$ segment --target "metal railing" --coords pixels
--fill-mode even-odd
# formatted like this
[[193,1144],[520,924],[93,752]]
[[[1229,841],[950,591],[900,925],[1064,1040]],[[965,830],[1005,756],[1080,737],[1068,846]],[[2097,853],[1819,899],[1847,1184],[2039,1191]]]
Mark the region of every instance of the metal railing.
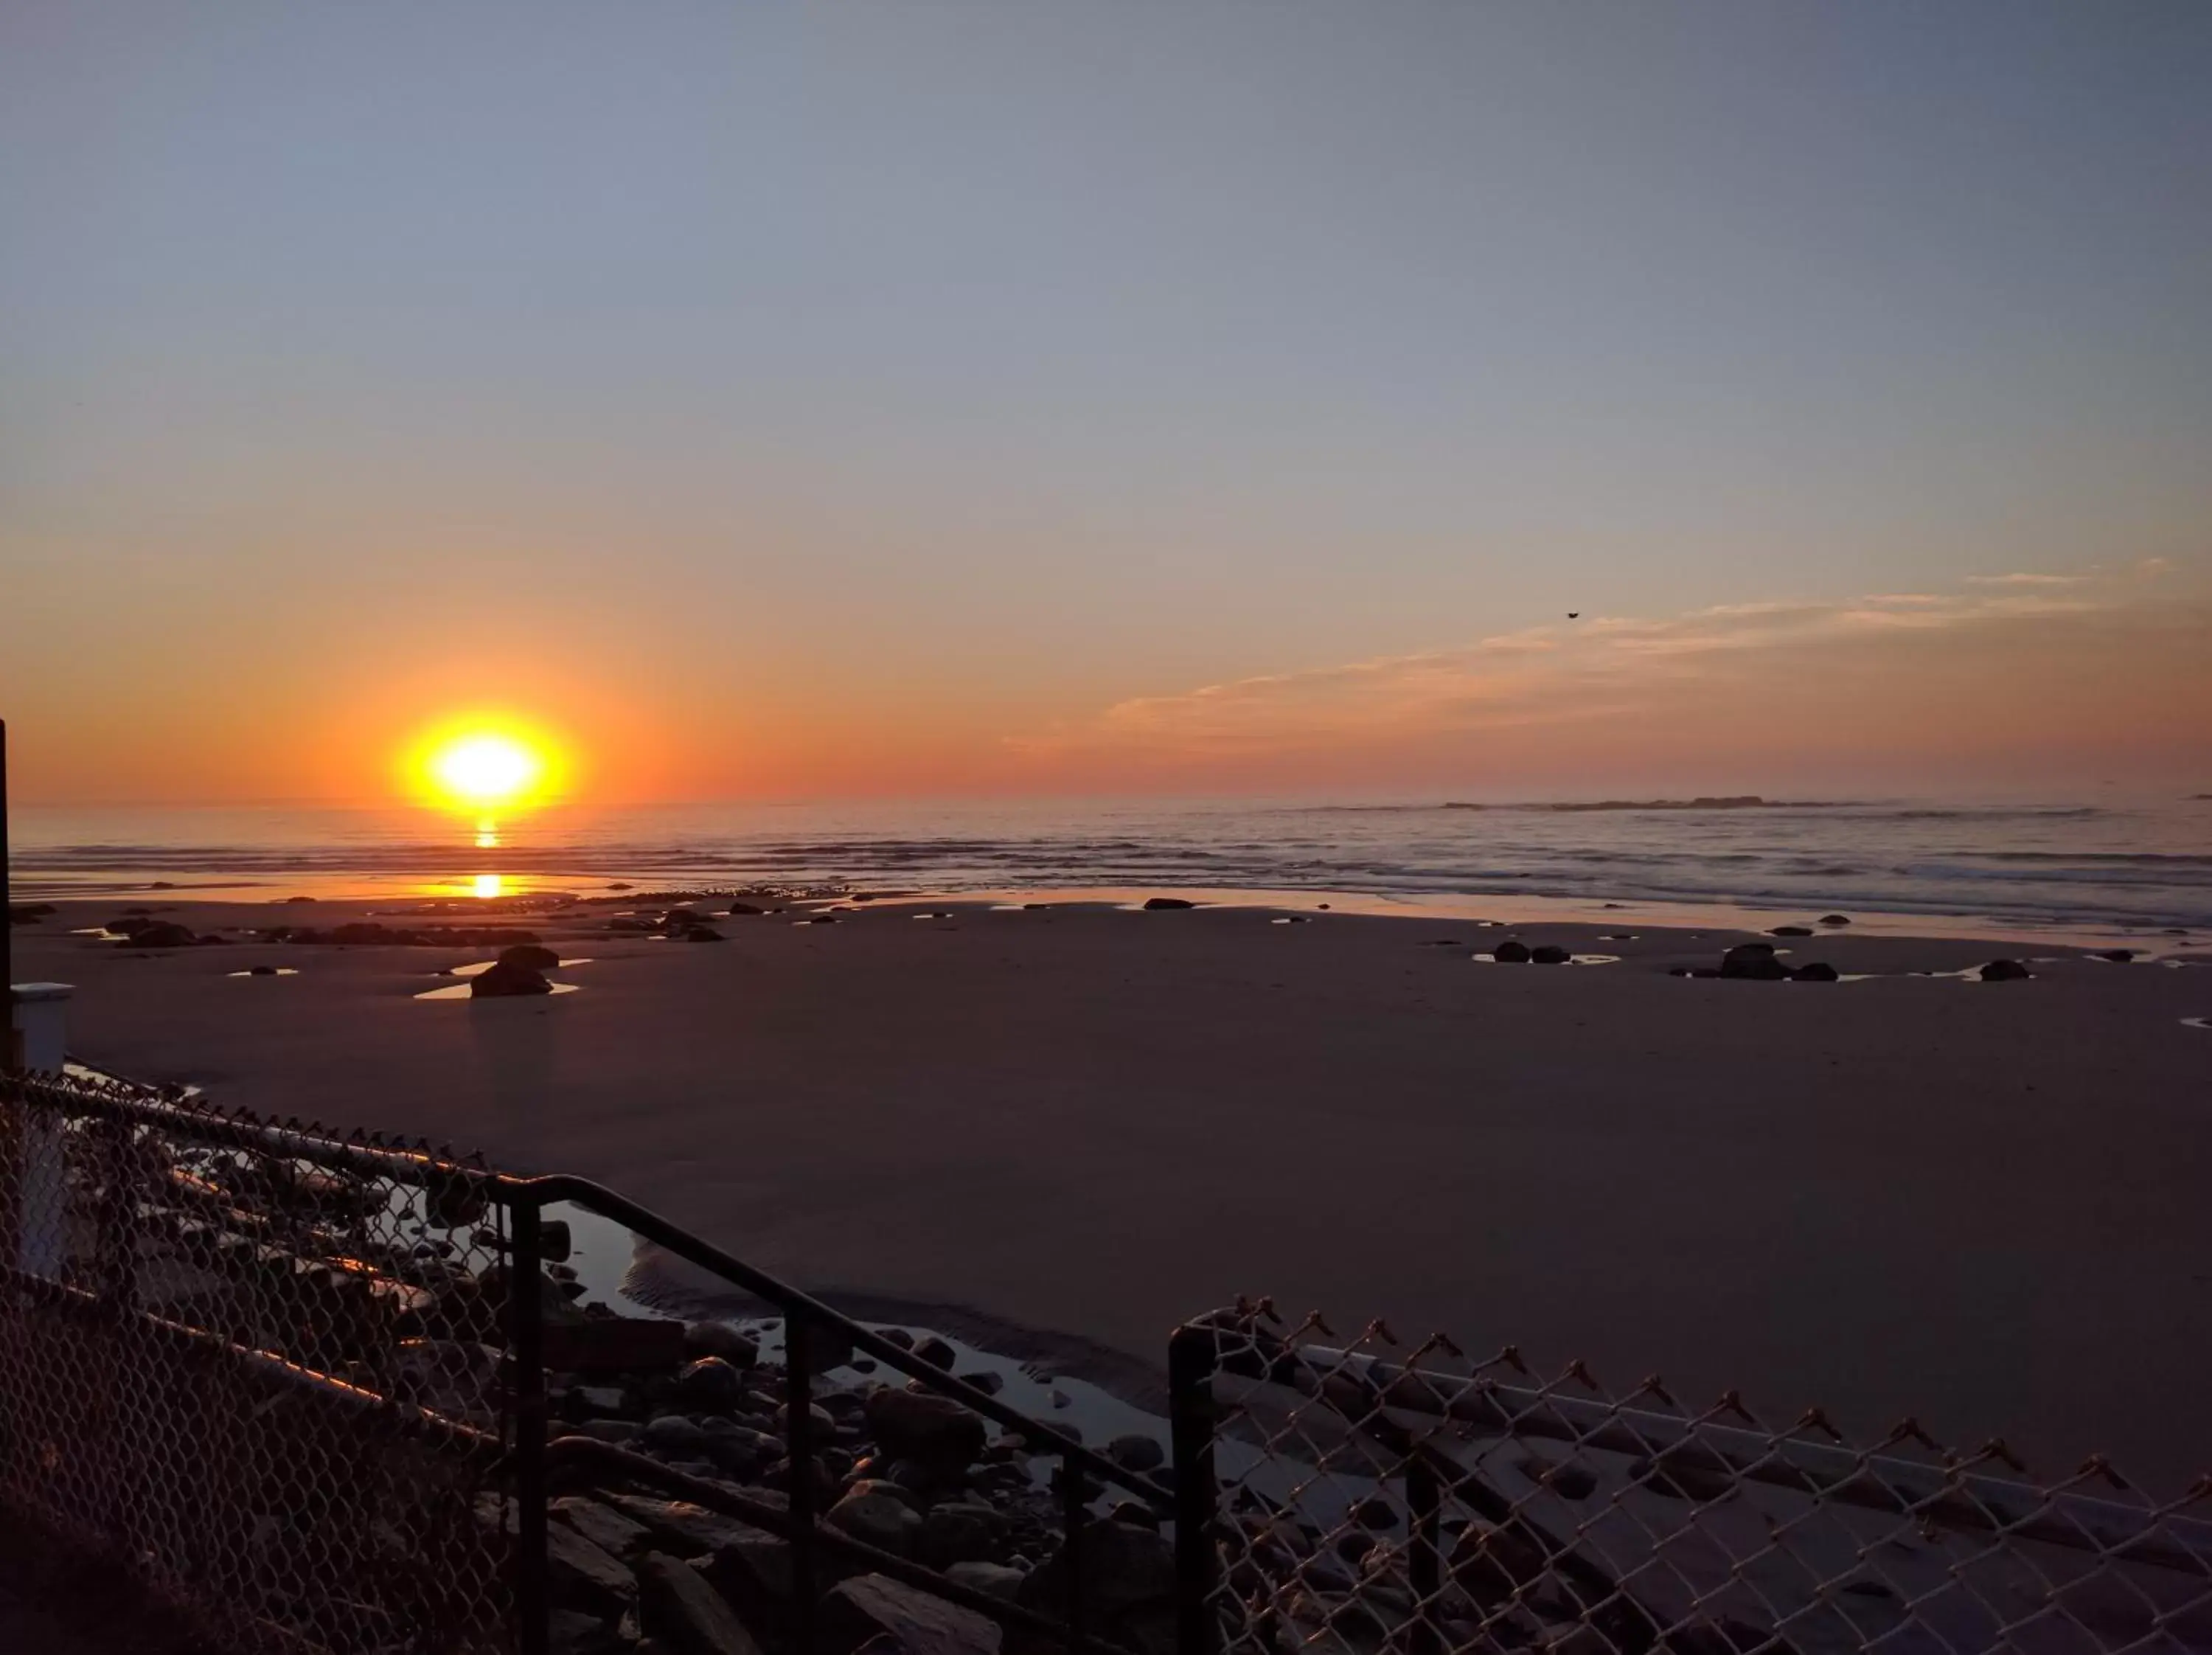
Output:
[[[652,1610],[634,1573],[650,1549],[612,1555],[574,1521],[575,1505],[652,1493],[787,1546],[790,1580],[769,1646],[810,1655],[823,1643],[817,1619],[841,1583],[870,1574],[1055,1647],[1114,1649],[1114,1630],[1086,1581],[1101,1499],[1116,1490],[1158,1519],[1173,1513],[1168,1490],[899,1344],[599,1185],[563,1175],[519,1179],[431,1148],[216,1113],[126,1085],[0,1074],[0,1507],[114,1561],[226,1649],[386,1655],[544,1655],[580,1615],[624,1647]],[[978,1449],[989,1421],[1028,1455],[1051,1460],[1056,1549],[1030,1576],[1054,1587],[1017,1602],[841,1526],[830,1506],[856,1475],[851,1445],[827,1441],[820,1403],[857,1397],[861,1376],[824,1384],[823,1374],[859,1360],[950,1405]],[[598,1214],[708,1274],[781,1320],[782,1356],[703,1376],[747,1388],[744,1396],[685,1401],[684,1386],[722,1360],[692,1349],[684,1323],[580,1307],[558,1208]],[[720,1415],[773,1394],[780,1463],[703,1466],[653,1444],[599,1439],[555,1408],[587,1398],[738,1440],[762,1435]],[[960,1495],[964,1458],[930,1493]]]
[[[528,1300],[516,1334],[519,1372],[517,1461],[525,1557],[542,1561],[549,1465],[556,1452],[568,1465],[596,1467],[610,1478],[628,1478],[744,1521],[793,1543],[792,1640],[801,1655],[815,1649],[823,1552],[869,1568],[989,1618],[1076,1649],[1112,1646],[1086,1599],[1085,1533],[1094,1524],[1093,1504],[1108,1490],[1119,1489],[1161,1518],[1173,1518],[1174,1498],[1162,1482],[1115,1463],[1055,1423],[1032,1417],[811,1296],[747,1264],[616,1192],[578,1177],[553,1175],[501,1183],[517,1238],[517,1274],[527,1274],[544,1211],[557,1203],[593,1213],[750,1296],[783,1319],[782,1447],[788,1472],[773,1504],[721,1482],[674,1471],[644,1455],[577,1436],[550,1438],[542,1343]],[[821,1522],[821,1479],[805,1470],[817,1462],[816,1379],[857,1355],[905,1377],[910,1389],[945,1398],[1058,1462],[1050,1482],[1060,1508],[1063,1591],[1054,1592],[1051,1615],[975,1590]],[[535,1584],[526,1589],[525,1655],[539,1655],[538,1611],[550,1594]]]
[[1172,1337],[1171,1386],[1179,1488],[1212,1503],[1185,1511],[1179,1551],[1183,1655],[1316,1648],[1405,1651],[1410,1655],[1534,1647],[1607,1654],[1925,1650],[1937,1655],[1998,1650],[2066,1655],[2212,1649],[2212,1477],[2169,1502],[2147,1497],[2099,1459],[2056,1485],[2028,1482],[2002,1442],[1954,1454],[1907,1421],[1871,1444],[1849,1444],[1817,1409],[1781,1427],[1760,1421],[1733,1392],[1705,1410],[1682,1407],[1656,1378],[1615,1397],[1580,1364],[1539,1382],[1513,1350],[1472,1362],[1441,1335],[1405,1349],[1380,1323],[1340,1342],[1316,1317],[1288,1327],[1261,1300],[1198,1319]]

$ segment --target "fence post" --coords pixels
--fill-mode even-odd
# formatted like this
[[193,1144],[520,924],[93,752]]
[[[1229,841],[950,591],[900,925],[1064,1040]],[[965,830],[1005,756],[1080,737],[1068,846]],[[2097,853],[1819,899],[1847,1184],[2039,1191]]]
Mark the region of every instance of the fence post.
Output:
[[1216,1341],[1212,1330],[1186,1326],[1171,1335],[1169,1348],[1170,1415],[1176,1516],[1176,1559],[1177,1582],[1177,1645],[1179,1655],[1213,1655],[1218,1646],[1219,1617],[1212,1603],[1219,1567],[1215,1531],[1219,1506],[1214,1464]]
[[1440,1488],[1435,1468],[1417,1451],[1406,1470],[1406,1494],[1409,1520],[1408,1582],[1414,1601],[1410,1655],[1436,1655],[1441,1646],[1438,1628],[1432,1616],[1441,1582],[1438,1542],[1439,1534]]
[[817,1617],[815,1536],[816,1518],[812,1441],[812,1329],[797,1312],[787,1311],[785,1317],[786,1376],[786,1456],[789,1470],[788,1502],[793,1527],[792,1551],[795,1646],[799,1655],[812,1655]]
[[549,1404],[544,1362],[541,1207],[536,1193],[522,1186],[507,1191],[510,1239],[507,1281],[515,1439],[514,1493],[518,1512],[514,1576],[521,1655],[547,1655],[549,1633],[546,1448]]
[[1057,1475],[1065,1539],[1063,1554],[1066,1561],[1066,1622],[1070,1635],[1068,1646],[1073,1655],[1082,1655],[1089,1645],[1085,1627],[1085,1558],[1087,1521],[1088,1489],[1080,1469],[1063,1453]]

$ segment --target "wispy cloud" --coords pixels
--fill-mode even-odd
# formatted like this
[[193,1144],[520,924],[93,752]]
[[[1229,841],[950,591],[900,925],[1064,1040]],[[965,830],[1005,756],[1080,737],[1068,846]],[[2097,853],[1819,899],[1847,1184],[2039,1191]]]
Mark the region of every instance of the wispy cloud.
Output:
[[[2203,700],[2212,685],[2212,630],[2201,601],[2148,602],[2142,582],[2160,574],[2136,566],[2123,571],[1978,577],[1957,591],[1875,593],[1844,600],[1774,600],[1711,606],[1665,617],[1601,616],[1485,638],[1472,645],[1246,678],[1120,702],[1084,721],[1011,739],[1011,749],[1031,764],[1160,770],[1181,767],[1374,770],[1391,753],[1458,761],[1522,750],[1500,733],[1544,729],[1554,751],[1570,730],[1593,752],[1642,739],[1717,753],[1731,743],[1788,741],[1783,707],[1830,740],[1912,742],[1926,732],[1905,727],[1885,735],[1881,720],[1958,724],[1959,686],[1985,674],[1990,706],[2030,723],[2044,684],[2114,681],[2117,694],[2142,690],[2150,678],[2182,680],[2174,695]],[[2097,691],[2045,716],[2049,727],[2079,721]]]

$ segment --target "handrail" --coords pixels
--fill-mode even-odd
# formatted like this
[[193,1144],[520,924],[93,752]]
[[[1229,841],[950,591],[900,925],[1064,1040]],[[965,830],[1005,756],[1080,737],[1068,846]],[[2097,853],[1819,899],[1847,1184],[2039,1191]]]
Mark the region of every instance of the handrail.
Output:
[[1049,1451],[1097,1478],[1136,1495],[1164,1518],[1175,1516],[1172,1494],[1156,1481],[1120,1467],[1052,1422],[1036,1420],[915,1355],[820,1300],[705,1242],[665,1218],[588,1179],[558,1172],[527,1178],[497,1177],[499,1190],[526,1191],[536,1202],[567,1201],[623,1225],[632,1232],[780,1308],[789,1319],[793,1314],[827,1323],[851,1340],[856,1349],[1028,1439],[1048,1433],[1053,1439]]

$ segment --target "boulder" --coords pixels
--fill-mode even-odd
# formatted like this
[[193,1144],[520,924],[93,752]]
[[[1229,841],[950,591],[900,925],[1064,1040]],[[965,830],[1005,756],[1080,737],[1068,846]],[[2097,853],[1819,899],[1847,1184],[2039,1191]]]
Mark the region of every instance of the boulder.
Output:
[[1000,1627],[985,1616],[874,1573],[840,1582],[823,1599],[817,1625],[823,1655],[849,1655],[878,1637],[889,1637],[902,1655],[996,1655],[1003,1639]]
[[[763,1530],[690,1502],[612,1492],[599,1496],[604,1503],[645,1526],[653,1535],[655,1544],[662,1549],[685,1557],[708,1555],[755,1539],[769,1538]],[[768,1499],[770,1490],[752,1490],[757,1497]]]
[[946,1341],[935,1336],[928,1336],[921,1340],[914,1348],[914,1354],[921,1360],[937,1367],[949,1371],[956,1359],[956,1352]]
[[635,1597],[637,1585],[629,1570],[610,1554],[565,1524],[549,1524],[546,1531],[546,1556],[549,1582],[554,1599],[564,1605],[594,1615],[620,1614]]
[[268,964],[257,964],[246,968],[249,976],[274,976],[278,974],[278,967]]
[[990,1370],[956,1375],[963,1383],[988,1395],[995,1396],[1003,1390],[1004,1379],[1000,1373]]
[[707,925],[691,925],[682,933],[682,940],[692,943],[714,943],[726,940],[724,934]]
[[1532,1452],[1515,1461],[1516,1469],[1565,1499],[1579,1501],[1589,1498],[1598,1488],[1596,1476],[1584,1466],[1574,1461],[1553,1461]]
[[731,904],[726,911],[730,916],[738,917],[763,916],[767,910],[749,902],[737,901]]
[[1066,1609],[1072,1547],[1079,1553],[1083,1598],[1086,1612],[1106,1617],[1139,1605],[1172,1600],[1176,1587],[1173,1544],[1157,1531],[1107,1519],[1088,1523],[1072,1540],[1067,1540],[1024,1580],[1016,1601],[1048,1615],[1064,1615]]
[[471,998],[550,995],[553,985],[539,970],[526,966],[511,965],[502,960],[471,979]]
[[1022,1571],[1006,1566],[980,1561],[954,1562],[943,1570],[948,1581],[1012,1602],[1025,1577]]
[[1510,939],[1495,945],[1490,958],[1496,963],[1528,963],[1532,957],[1531,950],[1524,944]]
[[2024,980],[2028,980],[2033,975],[2023,963],[2009,958],[1997,958],[1986,963],[1979,969],[1979,979],[1984,983]]
[[708,1435],[705,1451],[720,1469],[741,1478],[751,1478],[764,1466],[783,1456],[783,1446],[779,1439],[760,1430],[725,1420],[709,1420],[705,1427]]
[[1777,958],[1771,944],[1753,942],[1731,946],[1723,954],[1718,975],[1724,978],[1769,981],[1786,980],[1790,975],[1790,969]]
[[547,1620],[548,1655],[632,1655],[636,1646],[602,1617],[575,1609],[556,1608],[549,1611]]
[[1825,962],[1809,962],[1795,969],[1791,975],[1795,981],[1833,983],[1839,980],[1839,975],[1832,965]]
[[678,1655],[761,1655],[760,1647],[732,1608],[697,1568],[664,1553],[648,1553],[639,1561],[639,1625],[645,1634]]
[[1838,927],[1848,926],[1852,922],[1848,916],[1837,913],[1831,913],[1820,916],[1817,922],[1821,926]]
[[671,1413],[657,1416],[646,1423],[641,1438],[646,1447],[664,1454],[678,1454],[695,1457],[706,1453],[709,1434],[702,1426],[684,1414]]
[[868,1432],[888,1458],[911,1460],[920,1466],[942,1475],[965,1471],[982,1453],[986,1434],[983,1420],[955,1402],[931,1394],[886,1388],[870,1393],[865,1407]]
[[2131,963],[2136,957],[2135,951],[2126,948],[2113,948],[2097,952],[2097,957],[2113,963]]
[[199,940],[195,934],[182,925],[163,921],[150,921],[136,924],[127,935],[127,946],[137,947],[166,948],[191,946]]
[[945,1501],[935,1506],[920,1518],[914,1539],[914,1554],[925,1564],[940,1570],[962,1562],[997,1560],[1003,1554],[1008,1527],[1007,1518],[994,1507],[975,1501]]
[[560,958],[556,952],[537,943],[516,944],[503,949],[497,957],[497,963],[514,965],[538,971],[549,970],[560,965]]
[[697,1321],[684,1325],[684,1348],[690,1356],[716,1356],[737,1368],[750,1368],[758,1362],[758,1342],[753,1336],[726,1323],[717,1321]]
[[1155,897],[1146,900],[1143,904],[1145,911],[1170,911],[1191,910],[1196,905],[1193,901],[1176,897]]
[[739,1408],[745,1395],[744,1378],[738,1368],[720,1355],[706,1355],[691,1361],[679,1372],[674,1385],[675,1396],[683,1407],[692,1412],[725,1413]]
[[908,1555],[925,1521],[905,1500],[885,1491],[883,1484],[871,1482],[860,1484],[846,1493],[828,1512],[825,1520],[855,1539],[898,1555]]
[[1140,1474],[1154,1470],[1164,1463],[1165,1454],[1158,1442],[1152,1437],[1133,1433],[1112,1439],[1104,1446],[1105,1456],[1127,1470]]
[[1571,964],[1572,956],[1569,950],[1554,945],[1540,945],[1530,949],[1528,955],[1528,963],[1546,964]]
[[553,1500],[549,1508],[556,1519],[565,1523],[580,1535],[611,1556],[623,1559],[641,1550],[649,1537],[647,1529],[633,1519],[594,1500],[578,1494]]
[[701,1559],[697,1566],[751,1625],[766,1626],[775,1621],[793,1595],[793,1567],[790,1542],[763,1531],[752,1531],[717,1548],[708,1557]]
[[1800,938],[1814,934],[1811,928],[1794,925],[1784,925],[1771,928],[1769,934],[1778,937]]

